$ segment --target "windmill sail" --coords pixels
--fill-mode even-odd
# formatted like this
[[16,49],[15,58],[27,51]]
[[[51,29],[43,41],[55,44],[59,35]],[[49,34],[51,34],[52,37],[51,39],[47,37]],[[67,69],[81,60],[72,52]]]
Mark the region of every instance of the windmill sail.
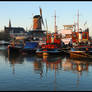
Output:
[[42,15],[42,9],[40,7],[40,11],[41,21],[43,25],[44,26],[45,26],[44,23]]

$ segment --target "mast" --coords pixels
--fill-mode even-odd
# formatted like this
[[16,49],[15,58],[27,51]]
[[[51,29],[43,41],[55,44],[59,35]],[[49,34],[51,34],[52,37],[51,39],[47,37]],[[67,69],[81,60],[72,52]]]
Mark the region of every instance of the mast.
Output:
[[74,28],[73,30],[75,33],[76,29],[76,25],[75,20],[74,18],[74,23],[73,28]]
[[56,26],[56,10],[55,13],[55,33],[57,33]]
[[78,13],[77,17],[78,17],[77,23],[78,33],[79,31],[79,11],[78,9]]
[[46,34],[46,41],[48,37],[48,29],[47,20],[45,18],[46,24],[47,31]]

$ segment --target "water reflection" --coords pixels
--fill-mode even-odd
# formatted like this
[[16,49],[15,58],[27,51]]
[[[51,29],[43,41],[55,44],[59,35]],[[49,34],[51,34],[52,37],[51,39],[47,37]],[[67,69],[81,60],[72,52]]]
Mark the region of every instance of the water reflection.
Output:
[[[36,61],[34,61],[34,70],[36,74],[40,74],[40,78],[42,78],[43,77],[43,63],[37,59]],[[38,61],[37,60],[38,60]]]
[[8,60],[10,63],[11,64],[23,64],[24,60],[23,56],[19,54],[11,54],[9,55],[8,56]]
[[53,81],[54,85],[54,91],[58,90],[56,89],[57,87],[57,79],[56,81],[57,77],[55,76],[59,76],[55,73],[62,68],[61,64],[62,66],[62,59],[65,57],[61,56],[63,57],[59,56],[43,56],[43,61],[46,65],[46,74],[49,70],[53,70],[54,72],[54,77],[53,75],[54,79],[54,83]]
[[84,71],[88,72],[88,68],[89,62],[91,65],[91,62],[84,61],[80,60],[81,61],[77,60],[71,60],[72,68],[73,71],[77,71],[82,73]]
[[3,56],[5,60],[6,62],[6,60],[8,56],[7,52],[8,54],[7,47],[8,46],[0,46],[0,55],[2,58]]
[[[53,56],[55,57],[51,56],[43,56],[43,58],[38,57],[35,55],[29,55],[15,54],[8,54],[8,60],[13,67],[14,67],[15,64],[23,64],[24,61],[28,62],[32,62],[33,64],[35,73],[37,73],[41,75],[42,78],[42,76],[44,67],[46,67],[46,72],[48,72],[48,70],[58,70],[56,71],[63,69],[63,71],[73,71],[74,73],[76,72],[81,75],[83,71],[84,71],[88,72],[88,68],[91,63],[91,62],[86,61],[76,60],[71,59],[68,57],[69,58],[62,56]],[[0,52],[0,54],[2,54],[6,56],[7,57],[6,53]]]
[[58,57],[45,56],[43,56],[43,61],[46,65],[46,68],[49,69],[54,70],[52,69],[57,69],[58,70],[61,65],[61,57],[60,56]]
[[74,59],[66,58],[68,59],[64,59],[67,61],[63,61],[62,66],[65,71],[68,70],[81,72],[84,71],[88,71],[88,65],[92,63],[91,62],[85,61]]
[[65,61],[62,62],[62,67],[64,70],[65,71],[72,71],[72,73],[77,74],[77,78],[76,85],[78,87],[80,82],[80,78],[81,78],[83,73],[89,74],[88,73],[89,68],[92,64],[92,62],[84,60],[73,59],[67,58],[66,57]]
[[[81,60],[79,61],[79,60],[71,60],[71,64],[72,64],[72,71],[73,71],[77,73],[77,82],[76,82],[76,85],[78,87],[80,82],[80,78],[81,78],[83,72],[85,72],[88,73],[88,67],[90,62],[84,61]],[[77,72],[76,72],[77,71]]]
[[[0,56],[5,58],[5,63],[6,61],[9,62],[10,65],[12,69],[12,74],[15,74],[16,76],[16,69],[21,66],[14,67],[16,66],[16,64],[23,66],[22,67],[24,66],[22,65],[28,64],[29,66],[29,64],[33,67],[29,67],[28,68],[29,71],[30,69],[31,68],[31,69],[33,73],[32,78],[35,78],[35,76],[39,76],[40,81],[46,80],[48,80],[43,78],[49,78],[45,76],[51,76],[51,74],[55,75],[53,76],[54,80],[53,79],[54,83],[53,81],[54,89],[53,87],[54,92],[56,90],[58,90],[58,86],[62,85],[65,84],[61,82],[61,84],[59,80],[60,79],[58,79],[60,75],[62,78],[63,74],[64,73],[69,72],[67,73],[71,74],[63,77],[66,79],[71,75],[73,74],[73,75],[77,75],[76,86],[77,89],[80,85],[79,86],[81,78],[84,75],[82,74],[86,74],[88,75],[89,72],[90,74],[89,69],[91,66],[92,68],[92,62],[89,60],[90,61],[84,60],[70,59],[69,57],[65,56],[47,56],[39,57],[35,55],[31,55],[29,54],[25,55],[20,53],[16,54],[15,53],[11,54],[7,52],[9,51],[5,48],[6,49],[0,49]],[[67,82],[75,79],[76,78],[72,79],[74,77],[72,76],[73,77],[69,80],[65,82]],[[45,84],[43,83],[43,85],[47,85]],[[59,88],[62,89],[62,87]],[[89,76],[85,76],[87,77]],[[60,85],[58,84],[60,83]],[[50,84],[49,86],[51,86]],[[63,70],[63,73],[62,72]]]
[[64,71],[75,71],[80,72],[87,71],[88,73],[88,69],[89,65],[92,65],[92,62],[88,61],[83,61],[85,60],[81,61],[83,60],[70,59],[68,56],[68,58],[64,56],[53,56],[55,57],[51,56],[43,56],[43,58],[38,57],[35,55],[24,55],[20,53],[16,54],[15,53],[13,54],[8,53],[8,51],[7,51],[5,47],[5,49],[1,49],[1,46],[0,48],[0,56],[5,56],[3,57],[8,58],[9,63],[12,64],[23,64],[24,61],[28,62],[32,62],[34,66],[34,70],[37,71],[39,71],[43,69],[44,65],[42,64],[46,64],[46,68],[49,69],[54,70],[52,69],[57,69],[58,70],[62,68],[63,68]]

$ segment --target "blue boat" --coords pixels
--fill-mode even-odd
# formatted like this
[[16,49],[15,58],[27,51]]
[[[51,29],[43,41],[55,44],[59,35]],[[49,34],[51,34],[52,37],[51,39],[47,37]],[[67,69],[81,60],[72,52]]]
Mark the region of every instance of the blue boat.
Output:
[[24,48],[22,48],[22,52],[27,53],[35,53],[38,46],[38,42],[27,42],[29,41],[25,42]]

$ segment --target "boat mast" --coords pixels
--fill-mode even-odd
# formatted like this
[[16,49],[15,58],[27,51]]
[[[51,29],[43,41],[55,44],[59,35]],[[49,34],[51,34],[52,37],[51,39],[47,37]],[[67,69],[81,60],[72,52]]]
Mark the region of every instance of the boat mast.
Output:
[[55,27],[54,25],[55,29],[55,33],[54,38],[56,39],[57,30],[56,27],[56,10],[55,12]]
[[48,37],[48,29],[47,20],[45,18],[46,24],[47,31],[46,34],[46,41]]
[[77,23],[78,33],[79,31],[79,11],[78,9],[78,13],[77,17],[78,17]]
[[45,18],[46,23],[47,33],[48,35],[48,29],[47,20]]
[[56,26],[56,10],[55,13],[55,33],[57,33]]

